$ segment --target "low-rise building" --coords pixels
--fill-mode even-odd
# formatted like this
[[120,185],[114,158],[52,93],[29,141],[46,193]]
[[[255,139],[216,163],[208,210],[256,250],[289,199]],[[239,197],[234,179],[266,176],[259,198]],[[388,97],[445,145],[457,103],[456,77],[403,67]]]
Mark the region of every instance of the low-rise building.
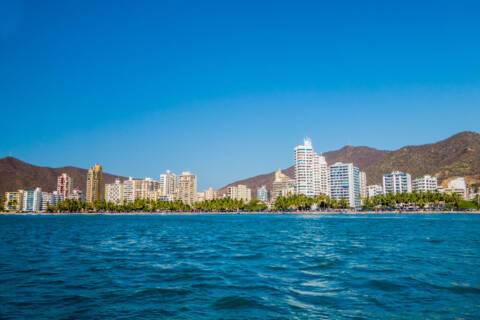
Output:
[[19,191],[11,192],[6,192],[4,198],[4,205],[5,211],[10,211],[17,212],[22,211],[23,203],[23,199],[24,191],[22,190],[17,190]]
[[275,173],[275,177],[272,186],[271,198],[270,200],[273,204],[278,197],[286,197],[295,193],[295,180],[284,174],[283,174],[281,170],[277,170]]
[[382,186],[378,185],[371,185],[367,187],[367,196],[370,198],[383,194],[383,190]]
[[437,178],[429,175],[425,175],[425,176],[414,179],[412,183],[412,190],[416,192],[436,192],[438,188],[438,185]]
[[252,197],[251,194],[251,189],[250,189],[245,185],[239,185],[235,186],[232,186],[227,188],[227,197],[232,199],[235,200],[242,200],[245,202],[250,202]]

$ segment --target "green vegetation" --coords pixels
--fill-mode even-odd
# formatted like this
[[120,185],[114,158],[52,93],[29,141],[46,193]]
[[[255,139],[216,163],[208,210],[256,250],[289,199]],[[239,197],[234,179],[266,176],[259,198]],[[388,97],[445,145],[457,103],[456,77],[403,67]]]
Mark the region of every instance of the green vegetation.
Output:
[[65,200],[54,206],[47,208],[47,212],[67,212],[71,213],[78,212],[174,212],[195,211],[210,212],[257,211],[263,211],[268,208],[265,204],[257,200],[253,200],[248,203],[241,201],[228,198],[200,202],[196,203],[192,206],[187,205],[179,201],[162,201],[138,199],[131,203],[126,203],[118,205],[110,202],[102,201],[94,203],[88,203],[76,200]]
[[321,195],[313,197],[308,197],[304,195],[293,195],[286,197],[279,197],[275,202],[272,209],[279,211],[295,211],[299,210],[304,211],[312,209],[315,205],[315,207],[320,210],[325,209],[344,209],[348,208],[348,203],[346,200],[342,200],[338,201],[329,197],[325,195]]
[[412,207],[412,206],[420,209],[445,210],[472,210],[479,209],[478,202],[476,201],[468,201],[464,200],[457,194],[448,194],[429,192],[425,193],[417,192],[405,193],[380,195],[370,198],[364,199],[364,204],[363,209],[366,210],[375,210],[373,209],[387,210]]

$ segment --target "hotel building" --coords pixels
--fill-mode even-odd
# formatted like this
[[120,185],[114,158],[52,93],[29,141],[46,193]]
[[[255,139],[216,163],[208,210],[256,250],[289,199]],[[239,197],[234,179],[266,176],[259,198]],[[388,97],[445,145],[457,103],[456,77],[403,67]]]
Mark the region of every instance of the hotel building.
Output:
[[245,185],[238,185],[236,186],[232,186],[227,188],[227,197],[234,200],[242,200],[245,202],[250,202],[252,197],[251,194],[251,189],[250,189]]
[[23,202],[22,211],[27,212],[37,212],[41,211],[42,201],[42,193],[41,188],[34,188],[36,189],[31,189],[23,191]]
[[23,205],[23,200],[24,190],[19,190],[15,192],[5,192],[4,201],[4,207],[6,211],[15,211],[17,212],[22,211]]
[[412,187],[411,176],[410,174],[398,171],[393,172],[388,174],[383,174],[383,190],[385,194],[392,193],[390,194],[405,193],[412,193]]
[[368,198],[370,198],[383,194],[383,187],[379,185],[371,185],[367,187],[367,194]]
[[257,189],[257,198],[260,202],[261,201],[265,203],[268,202],[268,191],[265,185],[262,185],[261,187]]
[[86,197],[86,202],[91,203],[98,201],[104,201],[104,192],[105,187],[104,183],[102,165],[96,164],[89,169],[87,174]]
[[295,192],[298,194],[303,194],[310,197],[322,194],[329,194],[329,182],[328,165],[324,157],[316,154],[313,148],[311,140],[308,138],[304,138],[304,144],[296,146],[294,150],[295,162]]
[[62,173],[57,179],[57,193],[63,197],[63,199],[70,199],[72,192],[73,184],[73,180],[68,174],[64,173]]
[[438,188],[438,185],[437,178],[429,175],[425,175],[425,176],[414,179],[412,183],[412,190],[418,192],[436,192]]
[[275,175],[274,181],[272,185],[271,202],[274,203],[278,197],[285,197],[295,193],[295,180],[284,174],[283,174],[281,170],[276,170]]
[[166,199],[173,200],[174,200],[175,197],[178,191],[178,178],[175,173],[171,172],[167,169],[166,173],[160,175],[159,186],[159,190],[160,196],[161,196]]
[[105,201],[117,204],[122,204],[124,200],[123,198],[124,194],[124,186],[120,179],[116,179],[114,183],[112,184],[106,184],[105,187]]
[[361,205],[361,186],[360,170],[351,163],[344,163],[338,162],[331,166],[330,167],[330,191],[332,199],[339,200],[346,200],[350,208],[359,208]]
[[193,173],[187,171],[182,173],[179,177],[178,199],[186,204],[191,205],[196,202],[197,186],[197,179],[196,175],[192,174]]

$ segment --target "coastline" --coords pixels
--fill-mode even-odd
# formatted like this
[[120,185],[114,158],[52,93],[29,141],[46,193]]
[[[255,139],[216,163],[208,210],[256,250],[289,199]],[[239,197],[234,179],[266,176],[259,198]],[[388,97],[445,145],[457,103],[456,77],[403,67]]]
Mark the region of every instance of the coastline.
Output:
[[280,211],[258,212],[249,212],[245,211],[233,212],[198,212],[194,211],[164,212],[73,212],[75,213],[65,212],[50,213],[40,212],[0,212],[0,216],[8,216],[12,215],[23,216],[75,216],[79,215],[84,216],[96,216],[100,215],[115,216],[160,216],[183,215],[264,215],[429,215],[476,214],[480,214],[480,210],[470,211],[460,211],[455,211],[304,211],[284,212]]

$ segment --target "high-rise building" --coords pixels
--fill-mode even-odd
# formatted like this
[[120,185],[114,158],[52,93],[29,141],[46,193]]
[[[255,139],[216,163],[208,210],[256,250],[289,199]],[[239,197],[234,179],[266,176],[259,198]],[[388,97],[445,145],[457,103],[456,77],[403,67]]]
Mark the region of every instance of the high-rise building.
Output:
[[360,171],[360,191],[361,197],[362,199],[367,198],[368,194],[367,185],[367,177],[365,172],[364,171]]
[[330,188],[329,175],[329,170],[328,165],[324,156],[320,155],[315,155],[314,162],[314,195],[321,195],[319,194],[329,195],[330,193],[329,186]]
[[218,198],[218,194],[217,191],[210,187],[205,192],[205,200],[214,200]]
[[438,188],[438,185],[437,178],[429,175],[425,175],[425,176],[414,179],[412,183],[412,190],[418,192],[436,192]]
[[191,205],[196,201],[197,187],[197,177],[192,173],[187,171],[182,173],[179,177],[178,199],[186,204]]
[[236,185],[238,186],[234,186],[228,187],[227,192],[227,197],[234,200],[242,200],[245,202],[250,202],[252,197],[251,196],[251,189],[249,188],[245,185]]
[[104,192],[105,187],[104,183],[102,165],[96,164],[89,169],[87,174],[86,197],[86,202],[92,203],[98,201],[104,201]]
[[395,171],[390,173],[383,175],[383,190],[385,194],[392,193],[390,194],[405,193],[412,193],[412,187],[411,176],[410,174],[398,171]]
[[304,138],[304,144],[296,146],[294,150],[295,154],[295,186],[297,194],[303,194],[307,196],[314,196],[315,192],[315,185],[314,168],[316,159],[316,155],[313,149],[312,143],[309,138]]
[[137,199],[141,199],[142,195],[142,180],[136,179],[131,178],[133,177],[129,177],[129,179],[124,181],[123,184],[123,200],[128,203],[132,203],[133,202]]
[[383,194],[383,190],[382,186],[378,185],[371,185],[367,187],[367,194],[369,198],[370,198]]
[[64,199],[63,196],[58,193],[58,191],[53,191],[52,193],[46,192],[42,192],[41,195],[41,206],[40,211],[44,212],[48,209],[49,205],[51,207],[55,206],[61,201]]
[[123,189],[124,191],[124,186],[120,179],[116,179],[114,183],[112,184],[106,184],[105,187],[105,201],[117,204],[122,204],[124,199],[123,198],[124,194]]
[[344,163],[338,162],[330,166],[330,192],[332,199],[339,200],[346,200],[350,208],[359,208],[361,205],[361,185],[360,170],[351,163]]
[[159,191],[160,184],[159,181],[154,180],[150,178],[146,178],[141,181],[140,189],[141,191],[140,199],[148,199],[155,200],[157,197],[157,191]]
[[42,200],[42,193],[41,188],[37,188],[33,189],[25,190],[23,194],[23,202],[22,211],[27,212],[38,212],[41,210]]
[[18,211],[16,212],[22,211],[23,203],[23,198],[24,192],[23,190],[19,190],[15,192],[5,192],[4,201],[4,207],[6,211]]
[[73,185],[73,181],[71,177],[67,174],[66,173],[62,173],[57,179],[57,193],[63,197],[63,199],[70,199],[72,192]]
[[324,157],[315,153],[310,139],[305,137],[303,145],[299,145],[295,147],[295,186],[297,194],[303,194],[307,196],[313,196],[323,194],[329,194],[329,181],[328,165]]
[[275,176],[274,181],[272,185],[271,202],[274,203],[278,197],[285,197],[295,193],[295,180],[290,178],[290,177],[282,173],[280,169],[275,172]]
[[264,185],[261,186],[261,187],[257,189],[257,198],[258,200],[266,203],[267,201],[268,203],[268,191],[266,186]]
[[174,199],[178,191],[178,179],[175,173],[171,172],[167,169],[166,173],[160,175],[159,186],[159,192],[161,196],[166,198],[170,200]]

